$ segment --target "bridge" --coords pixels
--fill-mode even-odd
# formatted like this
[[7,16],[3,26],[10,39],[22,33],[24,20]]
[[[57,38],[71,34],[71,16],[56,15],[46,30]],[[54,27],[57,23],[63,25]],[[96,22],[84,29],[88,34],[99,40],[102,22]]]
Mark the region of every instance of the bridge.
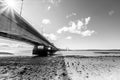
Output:
[[[30,24],[21,16],[14,10],[10,11],[4,10],[6,11],[1,12],[2,8],[3,10],[4,6],[0,6],[0,13],[1,11],[0,15],[0,36],[5,37],[7,38],[16,40],[28,43],[34,45],[33,54],[40,55],[49,55],[47,54],[58,50],[54,45],[50,42],[36,30],[35,30],[31,24]],[[2,4],[1,2],[0,5]]]

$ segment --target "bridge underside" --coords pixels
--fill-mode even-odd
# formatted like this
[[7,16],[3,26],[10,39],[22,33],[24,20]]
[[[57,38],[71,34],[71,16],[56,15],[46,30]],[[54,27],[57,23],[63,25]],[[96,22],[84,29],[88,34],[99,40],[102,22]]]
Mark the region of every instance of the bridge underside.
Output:
[[[41,55],[42,54],[42,55],[45,54],[46,51],[48,54],[48,51],[51,52],[57,51],[58,49],[44,37],[38,32],[34,29],[32,25],[31,25],[23,18],[13,10],[14,13],[5,11],[4,12],[0,14],[0,36],[8,38],[17,40],[32,44],[33,45],[35,46],[33,52],[33,54],[36,54]],[[39,48],[39,46],[44,46],[43,48]],[[0,6],[0,11],[3,7]],[[43,54],[41,53],[43,52]]]

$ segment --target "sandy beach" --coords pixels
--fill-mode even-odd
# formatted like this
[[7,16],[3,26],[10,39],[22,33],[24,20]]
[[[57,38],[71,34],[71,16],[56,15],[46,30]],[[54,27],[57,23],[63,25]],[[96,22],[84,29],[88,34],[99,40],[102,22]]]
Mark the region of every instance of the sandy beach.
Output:
[[5,58],[0,58],[0,80],[67,80],[67,74],[64,61],[63,57],[42,57],[44,58],[40,57],[5,57],[7,58],[3,57]]
[[27,57],[1,57],[0,60],[0,80],[120,80],[120,61],[120,57],[118,56],[106,56],[99,57],[101,56],[94,57],[96,56],[91,57],[73,56],[60,56],[42,57],[29,57],[25,56]]
[[66,57],[65,60],[66,68],[68,75],[71,80],[120,80],[120,57],[81,57],[81,58],[77,56],[75,57],[76,56],[72,56],[70,57]]

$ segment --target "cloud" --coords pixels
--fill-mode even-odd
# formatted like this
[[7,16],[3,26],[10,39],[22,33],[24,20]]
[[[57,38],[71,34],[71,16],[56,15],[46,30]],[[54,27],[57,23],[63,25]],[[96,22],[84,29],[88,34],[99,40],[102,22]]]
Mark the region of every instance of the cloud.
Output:
[[71,36],[67,36],[69,37],[64,38],[69,40],[73,38]]
[[50,8],[54,8],[59,7],[59,5],[61,2],[61,0],[41,0],[46,6],[47,4],[47,8],[45,8],[49,11],[52,9]]
[[96,31],[92,30],[87,30],[81,33],[83,37],[86,36],[90,36]]
[[48,10],[52,9],[51,8],[51,6],[48,6]]
[[116,12],[113,10],[111,10],[111,12],[110,10],[108,14],[111,16]]
[[78,15],[76,13],[72,13],[68,15],[67,14],[66,18],[70,18],[70,17]]
[[91,19],[91,17],[87,17],[89,18],[85,18],[84,21],[78,20],[77,19],[77,23],[74,21],[70,21],[68,25],[70,25],[68,27],[64,27],[58,30],[57,33],[60,34],[64,32],[67,32],[81,35],[82,36],[90,36],[96,31],[92,30],[88,30],[87,27],[87,26]]
[[52,5],[58,6],[57,5],[62,1],[60,0],[42,0],[42,2],[51,4]]
[[62,1],[60,0],[48,0],[49,2],[50,3],[56,5]]
[[55,36],[53,33],[48,34],[46,33],[45,33],[43,35],[50,40],[55,40],[53,41],[57,40],[56,34]]
[[48,19],[43,19],[42,22],[42,24],[51,24],[51,21]]
[[70,29],[66,27],[64,27],[60,29],[56,32],[58,33],[59,33],[59,34],[63,32],[66,32]]
[[87,17],[89,18],[85,18],[85,25],[88,25],[91,19],[91,17]]

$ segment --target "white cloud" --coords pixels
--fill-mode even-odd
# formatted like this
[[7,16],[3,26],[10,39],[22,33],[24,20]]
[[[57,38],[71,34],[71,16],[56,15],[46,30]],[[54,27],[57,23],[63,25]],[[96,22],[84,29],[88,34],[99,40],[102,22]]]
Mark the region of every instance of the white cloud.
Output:
[[51,6],[48,6],[48,10],[52,9],[51,8]]
[[51,24],[51,21],[48,19],[43,19],[42,22],[42,24]]
[[64,27],[60,29],[56,32],[58,33],[61,34],[59,33],[65,32],[69,30],[69,28],[65,27]]
[[111,10],[111,12],[110,10],[108,14],[111,16],[116,12],[113,10]]
[[55,40],[53,41],[57,40],[57,36],[52,33],[49,34],[45,33],[43,35],[50,40]]
[[57,6],[61,1],[62,0],[42,0],[43,3],[49,3],[49,4]]
[[69,22],[69,26],[68,27],[64,27],[58,30],[57,33],[61,34],[63,32],[67,32],[76,34],[80,34],[82,36],[90,36],[96,31],[92,30],[88,30],[87,27],[88,24],[91,19],[90,17],[87,18],[86,19],[85,17],[84,22],[80,20],[77,20],[77,24],[75,21],[71,21]]
[[64,38],[69,40],[73,38],[71,36],[67,36],[69,37]]
[[78,25],[78,29],[79,29],[83,28],[81,27],[85,25],[84,24],[82,21],[78,20],[77,27]]
[[91,19],[91,17],[87,17],[89,18],[85,18],[85,25],[88,25]]
[[83,37],[84,36],[90,36],[96,31],[92,30],[88,30],[84,31],[81,33]]
[[61,2],[61,0],[50,0],[48,1],[52,4],[58,5],[57,4]]
[[68,15],[67,14],[66,18],[70,18],[70,17],[78,15],[76,13],[72,13]]

